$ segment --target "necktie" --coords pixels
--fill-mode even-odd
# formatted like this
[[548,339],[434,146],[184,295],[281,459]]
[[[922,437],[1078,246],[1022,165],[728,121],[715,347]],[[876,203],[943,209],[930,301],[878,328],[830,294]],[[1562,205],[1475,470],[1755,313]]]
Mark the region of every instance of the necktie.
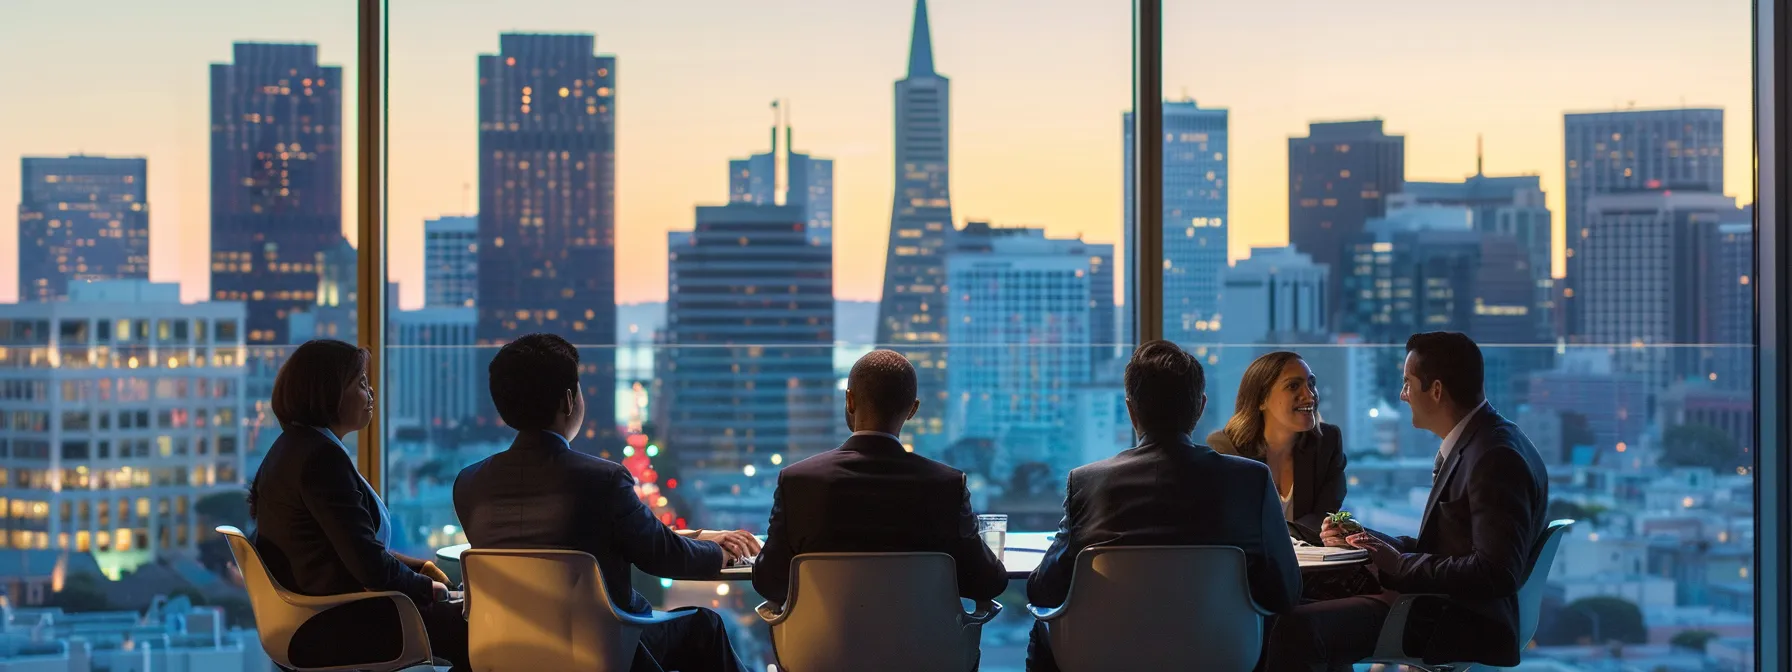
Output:
[[1440,449],[1434,459],[1433,480],[1434,486],[1444,464],[1445,456],[1444,452]]

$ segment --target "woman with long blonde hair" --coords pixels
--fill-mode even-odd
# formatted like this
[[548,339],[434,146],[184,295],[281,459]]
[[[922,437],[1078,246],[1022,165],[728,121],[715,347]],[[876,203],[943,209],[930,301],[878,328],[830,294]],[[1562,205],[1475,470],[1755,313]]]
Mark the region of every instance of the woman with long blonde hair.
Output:
[[1347,490],[1344,473],[1347,461],[1341,446],[1341,433],[1336,426],[1323,423],[1318,412],[1317,380],[1308,364],[1297,353],[1284,351],[1262,355],[1249,365],[1240,382],[1233,413],[1224,428],[1207,436],[1210,446],[1218,452],[1250,458],[1266,464],[1270,469],[1291,535],[1317,546],[1324,517],[1340,509]]

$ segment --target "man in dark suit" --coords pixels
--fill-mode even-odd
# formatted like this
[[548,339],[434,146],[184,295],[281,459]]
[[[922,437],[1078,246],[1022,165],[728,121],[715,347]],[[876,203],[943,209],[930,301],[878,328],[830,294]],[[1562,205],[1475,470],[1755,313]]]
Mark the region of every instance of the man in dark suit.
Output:
[[1367,549],[1387,593],[1305,604],[1278,618],[1271,631],[1269,671],[1341,669],[1372,654],[1393,598],[1399,593],[1440,594],[1442,599],[1420,601],[1403,635],[1406,651],[1430,663],[1460,662],[1509,667],[1519,664],[1517,591],[1528,576],[1528,562],[1544,524],[1548,486],[1544,466],[1534,447],[1519,428],[1488,406],[1483,391],[1483,358],[1477,345],[1462,333],[1434,332],[1415,335],[1408,340],[1401,399],[1411,407],[1414,426],[1431,432],[1444,440],[1435,460],[1433,489],[1424,510],[1417,538],[1394,537],[1370,530],[1348,536],[1328,521],[1321,532],[1326,545]]
[[[1219,454],[1189,438],[1205,407],[1204,374],[1200,362],[1171,342],[1153,341],[1138,346],[1124,373],[1126,401],[1139,444],[1107,459],[1074,469],[1069,476],[1061,526],[1027,586],[1029,603],[1042,607],[1057,607],[1066,600],[1078,554],[1091,545],[1219,545],[1240,547],[1245,553],[1251,596],[1260,606],[1277,613],[1290,609],[1302,590],[1299,569],[1270,472],[1264,464],[1242,457]],[[1027,670],[1057,670],[1042,624],[1035,624],[1029,646]]]
[[790,562],[798,554],[828,552],[942,552],[955,558],[959,595],[975,600],[992,600],[1006,590],[1006,568],[978,536],[964,473],[906,450],[899,438],[901,427],[918,410],[916,371],[900,353],[880,349],[861,357],[849,374],[844,413],[852,435],[837,449],[815,455],[784,468],[779,475],[764,548],[753,569],[753,586],[761,596],[778,605],[788,597]]
[[[727,565],[758,552],[758,543],[748,532],[677,532],[662,524],[637,497],[634,477],[621,465],[570,449],[569,439],[578,435],[586,410],[578,376],[578,351],[568,342],[554,335],[530,334],[503,346],[489,366],[490,390],[497,412],[519,434],[510,448],[463,469],[454,486],[454,507],[471,544],[477,548],[539,548],[581,550],[597,558],[607,592],[620,608],[640,614],[652,610],[649,602],[630,587],[630,565],[655,576],[677,579],[710,579]],[[664,668],[693,672],[745,671],[731,648],[723,622],[713,610],[696,608],[698,614],[645,628],[640,643]]]

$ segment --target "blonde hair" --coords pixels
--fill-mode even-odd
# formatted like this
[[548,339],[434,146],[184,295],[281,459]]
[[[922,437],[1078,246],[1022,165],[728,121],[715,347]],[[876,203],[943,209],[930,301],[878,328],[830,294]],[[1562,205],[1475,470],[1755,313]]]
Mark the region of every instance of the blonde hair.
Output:
[[[1265,415],[1262,407],[1284,369],[1290,362],[1305,362],[1299,354],[1288,351],[1279,351],[1260,356],[1249,365],[1241,378],[1235,402],[1235,411],[1222,430],[1240,456],[1261,460],[1265,454],[1264,437]],[[1322,435],[1321,420],[1315,405],[1315,427],[1309,433],[1316,437]]]

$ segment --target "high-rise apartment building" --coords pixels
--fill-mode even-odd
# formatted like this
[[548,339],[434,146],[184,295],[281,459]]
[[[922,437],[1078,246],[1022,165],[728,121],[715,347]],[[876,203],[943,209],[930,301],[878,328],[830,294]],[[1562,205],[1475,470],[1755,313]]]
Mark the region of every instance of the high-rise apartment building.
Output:
[[1589,200],[1597,195],[1652,190],[1722,194],[1724,190],[1723,153],[1723,109],[1687,108],[1565,114],[1564,123],[1566,273],[1560,291],[1564,329],[1572,340],[1596,342],[1588,332],[1595,328],[1582,306],[1584,246],[1590,217]]
[[561,334],[581,347],[584,391],[590,411],[583,437],[575,437],[574,447],[598,453],[602,448],[593,439],[614,438],[615,240],[615,180],[616,57],[595,54],[595,37],[588,34],[502,34],[499,53],[479,56],[479,216],[477,251],[477,341],[483,345],[498,345],[534,331]]
[[[424,221],[425,306],[429,308],[475,308],[478,286],[478,218],[474,216],[446,216]],[[397,306],[389,306],[388,310],[395,310]]]
[[1308,136],[1289,138],[1288,171],[1289,240],[1292,246],[1330,269],[1326,306],[1336,312],[1346,308],[1339,299],[1344,287],[1343,279],[1350,267],[1343,253],[1369,220],[1387,213],[1389,196],[1400,192],[1404,187],[1405,147],[1403,136],[1385,134],[1382,120],[1310,123]]
[[113,279],[148,279],[148,238],[147,161],[143,158],[65,157],[26,157],[21,160],[21,200],[18,213],[18,292],[20,301],[56,301],[67,296],[69,283]]
[[833,367],[833,264],[829,248],[811,244],[806,231],[806,209],[800,205],[735,204],[697,207],[694,231],[670,233],[667,321],[655,362],[662,373],[662,388],[653,403],[662,411],[660,444],[688,478],[703,478],[706,482],[774,474],[778,466],[833,448],[841,437]]
[[[1217,340],[1221,324],[1222,277],[1227,266],[1229,210],[1228,110],[1221,108],[1201,108],[1192,100],[1163,103],[1163,145],[1163,338],[1182,344]],[[1129,262],[1133,257],[1135,215],[1132,195],[1134,187],[1133,114],[1128,112],[1123,118],[1125,207],[1124,253]],[[1133,343],[1131,320],[1127,320],[1122,343]],[[1132,296],[1132,273],[1127,274],[1126,296]]]
[[177,285],[111,280],[72,285],[67,301],[0,305],[0,331],[11,366],[0,367],[0,468],[10,475],[0,486],[6,504],[0,543],[12,549],[58,549],[91,554],[112,577],[170,554],[193,554],[197,542],[214,534],[202,526],[194,505],[206,495],[240,493],[245,472],[244,305],[234,302],[181,303]]
[[318,64],[316,45],[240,43],[233,46],[233,62],[211,65],[210,123],[211,143],[211,299],[243,302],[248,310],[247,341],[252,344],[287,343],[287,317],[316,301],[317,256],[342,240],[342,68]]

